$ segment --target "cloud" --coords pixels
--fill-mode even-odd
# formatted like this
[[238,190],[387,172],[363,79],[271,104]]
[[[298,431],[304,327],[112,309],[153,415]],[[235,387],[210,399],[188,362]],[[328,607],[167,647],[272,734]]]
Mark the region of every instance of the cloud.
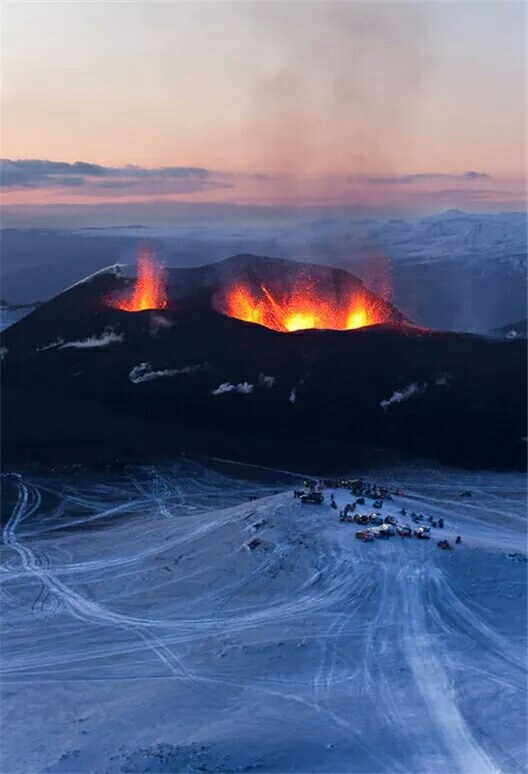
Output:
[[362,182],[374,185],[405,185],[423,182],[448,181],[454,181],[465,182],[478,180],[491,179],[489,175],[485,173],[474,171],[467,171],[461,174],[431,173],[423,173],[402,175],[384,176],[360,177],[350,177],[348,182]]
[[187,193],[213,188],[233,186],[229,175],[199,167],[169,167],[149,168],[128,165],[117,167],[111,167],[84,162],[66,162],[37,159],[0,159],[0,179],[3,189],[42,189],[83,188],[83,192],[96,194],[102,191],[135,191]]

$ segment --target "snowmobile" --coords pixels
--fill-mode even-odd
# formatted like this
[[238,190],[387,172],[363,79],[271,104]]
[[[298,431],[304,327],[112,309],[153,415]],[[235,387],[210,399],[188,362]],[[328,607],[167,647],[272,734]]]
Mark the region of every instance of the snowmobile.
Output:
[[383,519],[381,515],[380,514],[372,513],[369,517],[369,523],[377,525],[382,525],[383,523]]
[[407,525],[399,524],[396,528],[397,532],[400,537],[410,537],[412,536],[412,532],[411,528]]
[[442,549],[450,549],[451,547],[450,543],[446,540],[445,539],[437,542],[437,546]]
[[364,497],[361,497],[355,501],[355,504],[358,505],[363,505],[365,504],[365,500]]
[[382,507],[383,505],[383,501],[379,499],[378,499],[373,502],[373,507],[377,509],[383,508]]
[[362,493],[363,489],[364,486],[363,481],[356,479],[351,482],[351,488],[352,494],[357,495]]
[[468,498],[472,497],[472,495],[471,491],[467,490],[464,490],[459,493],[460,498],[461,497],[465,497]]
[[384,522],[385,524],[389,524],[393,526],[396,526],[397,523],[395,518],[393,516],[389,515],[384,518]]
[[364,514],[355,514],[354,516],[354,520],[356,523],[363,524],[367,524],[369,523],[369,519],[368,515]]
[[395,533],[394,529],[389,524],[383,524],[377,529],[376,536],[380,538],[387,538],[393,536]]
[[302,504],[323,504],[323,496],[321,492],[312,491],[308,494],[303,494],[300,498]]
[[355,536],[356,538],[366,542],[372,541],[374,538],[374,536],[371,530],[358,530],[360,531],[356,531]]
[[425,527],[420,527],[414,531],[414,534],[417,538],[422,539],[430,539],[430,536],[429,529]]

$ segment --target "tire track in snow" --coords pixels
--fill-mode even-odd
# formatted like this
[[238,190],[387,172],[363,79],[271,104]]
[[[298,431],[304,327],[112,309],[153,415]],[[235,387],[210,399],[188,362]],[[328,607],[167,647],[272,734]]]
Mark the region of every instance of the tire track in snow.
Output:
[[[483,748],[477,744],[457,705],[455,689],[447,675],[438,652],[435,639],[429,631],[426,620],[424,590],[431,590],[431,580],[428,568],[423,563],[414,568],[409,567],[406,574],[406,592],[403,596],[405,613],[405,622],[403,639],[407,660],[415,678],[416,685],[426,704],[430,715],[449,752],[456,771],[466,774],[499,774],[499,770]],[[438,594],[438,587],[434,583],[434,588]],[[426,770],[431,770],[429,766],[426,762]]]

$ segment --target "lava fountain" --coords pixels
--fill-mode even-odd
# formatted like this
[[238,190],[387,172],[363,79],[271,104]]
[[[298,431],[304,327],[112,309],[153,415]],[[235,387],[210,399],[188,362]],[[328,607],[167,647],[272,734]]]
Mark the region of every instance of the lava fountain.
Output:
[[161,265],[157,263],[153,255],[143,248],[138,257],[137,266],[137,274],[132,294],[127,298],[114,299],[110,302],[113,307],[124,311],[133,312],[156,309],[163,309],[167,307],[167,296],[164,271]]
[[294,286],[292,290],[283,294],[274,294],[263,284],[258,285],[258,290],[253,290],[247,283],[239,282],[227,291],[224,298],[223,311],[226,315],[246,321],[256,323],[281,332],[291,332],[304,329],[320,329],[349,330],[389,321],[383,302],[365,290],[359,290],[348,295],[341,301],[334,295],[324,293],[315,283],[303,282]]

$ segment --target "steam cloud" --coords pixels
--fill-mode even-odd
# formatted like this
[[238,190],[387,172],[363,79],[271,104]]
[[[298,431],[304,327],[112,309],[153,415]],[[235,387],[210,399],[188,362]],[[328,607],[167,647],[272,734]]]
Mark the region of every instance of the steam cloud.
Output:
[[107,327],[100,336],[93,335],[83,340],[77,340],[66,342],[59,336],[55,341],[43,346],[37,348],[37,352],[45,351],[57,348],[61,350],[71,348],[84,349],[104,347],[111,344],[124,342],[124,335],[115,333],[112,327]]
[[124,341],[124,335],[115,333],[112,328],[106,328],[101,336],[91,336],[83,340],[72,341],[64,343],[59,346],[60,349],[75,348],[83,349],[90,348],[97,348],[106,346],[110,344],[121,343]]
[[187,374],[192,373],[198,370],[202,367],[201,365],[187,366],[180,369],[173,369],[153,370],[153,365],[147,362],[143,362],[131,370],[129,374],[129,378],[132,383],[137,384],[151,381],[158,378],[171,377],[182,374]]
[[267,375],[260,373],[258,379],[259,385],[265,387],[269,389],[275,385],[276,381],[275,377]]
[[242,394],[248,394],[252,393],[254,389],[254,385],[250,383],[246,382],[242,382],[235,385],[230,383],[223,383],[218,386],[211,394],[215,396],[225,394],[232,392],[236,392]]
[[403,402],[425,391],[427,387],[427,384],[419,385],[416,383],[412,383],[400,391],[395,391],[390,398],[381,401],[380,406],[386,411],[391,405]]
[[[423,393],[428,388],[428,384],[424,383],[420,385],[416,383],[412,383],[401,390],[395,391],[390,398],[381,401],[380,405],[385,411],[392,405],[400,403],[407,400],[416,395]],[[449,388],[450,386],[450,374],[443,374],[435,379],[434,386]]]

